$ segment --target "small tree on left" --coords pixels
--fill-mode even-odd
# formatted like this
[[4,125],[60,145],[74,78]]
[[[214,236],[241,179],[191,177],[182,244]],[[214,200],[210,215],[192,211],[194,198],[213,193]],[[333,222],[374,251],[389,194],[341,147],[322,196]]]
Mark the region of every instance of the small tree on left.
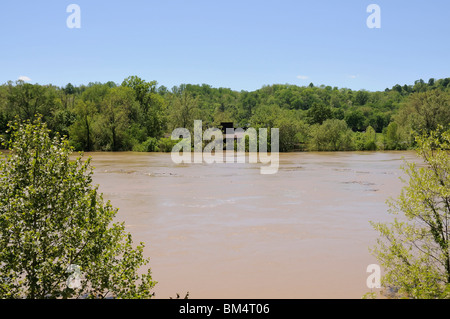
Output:
[[9,123],[10,140],[2,144],[8,149],[0,163],[0,298],[149,298],[153,295],[151,291],[155,284],[151,276],[150,268],[145,271],[139,270],[150,261],[143,257],[143,243],[133,247],[131,234],[125,231],[124,223],[114,221],[117,212],[92,183],[92,169],[89,159],[82,161],[81,156],[74,160],[69,157],[72,151],[67,140],[58,136],[51,138],[45,124],[37,117],[33,121]]

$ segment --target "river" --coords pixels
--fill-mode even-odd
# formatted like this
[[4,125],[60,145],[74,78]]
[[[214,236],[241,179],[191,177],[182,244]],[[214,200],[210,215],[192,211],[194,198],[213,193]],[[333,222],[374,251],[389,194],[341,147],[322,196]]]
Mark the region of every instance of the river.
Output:
[[367,265],[377,262],[368,249],[375,244],[377,235],[368,221],[390,221],[393,217],[387,213],[387,199],[398,195],[403,185],[399,179],[404,173],[400,170],[403,160],[418,161],[414,152],[394,152],[335,152],[281,153],[278,173],[270,175],[260,175],[260,164],[205,164],[175,164],[167,153],[85,153],[91,157],[94,168],[94,182],[119,211],[116,219],[125,223],[135,242],[145,242],[144,255],[150,257],[153,277],[158,283],[155,288],[156,298],[176,297],[176,292],[183,296],[188,290],[191,298],[359,298],[371,289],[366,287]]

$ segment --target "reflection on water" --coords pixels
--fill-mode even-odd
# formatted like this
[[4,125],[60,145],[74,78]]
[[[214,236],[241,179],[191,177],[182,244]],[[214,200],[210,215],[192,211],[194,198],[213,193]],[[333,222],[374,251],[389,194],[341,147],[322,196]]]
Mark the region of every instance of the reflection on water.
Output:
[[375,243],[376,235],[368,221],[387,221],[392,217],[387,214],[386,198],[399,194],[402,185],[398,178],[402,173],[399,168],[403,159],[418,161],[413,152],[349,152],[327,153],[280,153],[280,165],[277,175],[260,175],[260,164],[173,164],[170,154],[154,153],[128,153],[85,153],[93,158],[95,168],[94,181],[105,195],[119,211],[116,219],[124,221],[136,242],[146,242],[145,255],[151,257],[151,266],[154,279],[159,282],[155,290],[157,298],[165,298],[190,291],[190,298],[359,298],[369,290],[366,286],[366,265],[377,262],[367,249]]

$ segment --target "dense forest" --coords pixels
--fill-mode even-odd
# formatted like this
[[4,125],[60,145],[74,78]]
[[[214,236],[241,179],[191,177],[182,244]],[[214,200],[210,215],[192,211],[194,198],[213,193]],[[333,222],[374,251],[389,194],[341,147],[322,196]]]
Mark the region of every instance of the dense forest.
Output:
[[40,114],[51,130],[67,137],[75,150],[86,151],[170,151],[175,142],[169,137],[174,128],[181,127],[192,129],[194,120],[203,120],[203,129],[210,127],[220,127],[221,122],[233,122],[235,127],[280,128],[280,151],[292,151],[399,150],[414,147],[414,134],[434,130],[441,125],[447,130],[450,122],[450,78],[419,80],[410,85],[396,85],[389,89],[374,92],[311,84],[302,87],[288,84],[277,84],[265,86],[255,91],[237,91],[226,88],[214,88],[206,84],[201,85],[183,84],[169,89],[153,80],[149,82],[136,76],[130,76],[120,84],[112,82],[75,86],[69,83],[64,87],[26,83],[22,81],[9,82],[0,86],[0,134],[6,137],[8,122],[17,118],[26,120]]

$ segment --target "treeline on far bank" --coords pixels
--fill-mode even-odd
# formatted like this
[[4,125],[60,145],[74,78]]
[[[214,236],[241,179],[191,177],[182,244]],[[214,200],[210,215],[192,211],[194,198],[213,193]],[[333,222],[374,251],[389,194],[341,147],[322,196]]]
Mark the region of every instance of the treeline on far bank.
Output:
[[221,122],[233,122],[235,127],[280,128],[280,151],[307,150],[330,151],[359,150],[402,150],[414,147],[414,134],[436,130],[441,124],[446,130],[450,122],[450,78],[439,79],[419,80],[410,85],[396,85],[390,89],[373,92],[326,86],[303,86],[274,84],[255,91],[236,91],[226,88],[214,88],[206,84],[201,85],[183,84],[170,89],[158,85],[156,81],[147,81],[136,76],[130,76],[120,84],[112,82],[75,86],[69,83],[64,87],[26,83],[22,81],[9,82],[0,86],[0,134],[7,135],[7,123],[17,117],[22,120],[32,119],[36,114],[40,114],[51,130],[67,136],[75,150],[86,151],[170,151],[175,142],[170,137],[172,130],[178,127],[193,129],[194,120],[203,120],[203,129],[210,127],[220,127]]

